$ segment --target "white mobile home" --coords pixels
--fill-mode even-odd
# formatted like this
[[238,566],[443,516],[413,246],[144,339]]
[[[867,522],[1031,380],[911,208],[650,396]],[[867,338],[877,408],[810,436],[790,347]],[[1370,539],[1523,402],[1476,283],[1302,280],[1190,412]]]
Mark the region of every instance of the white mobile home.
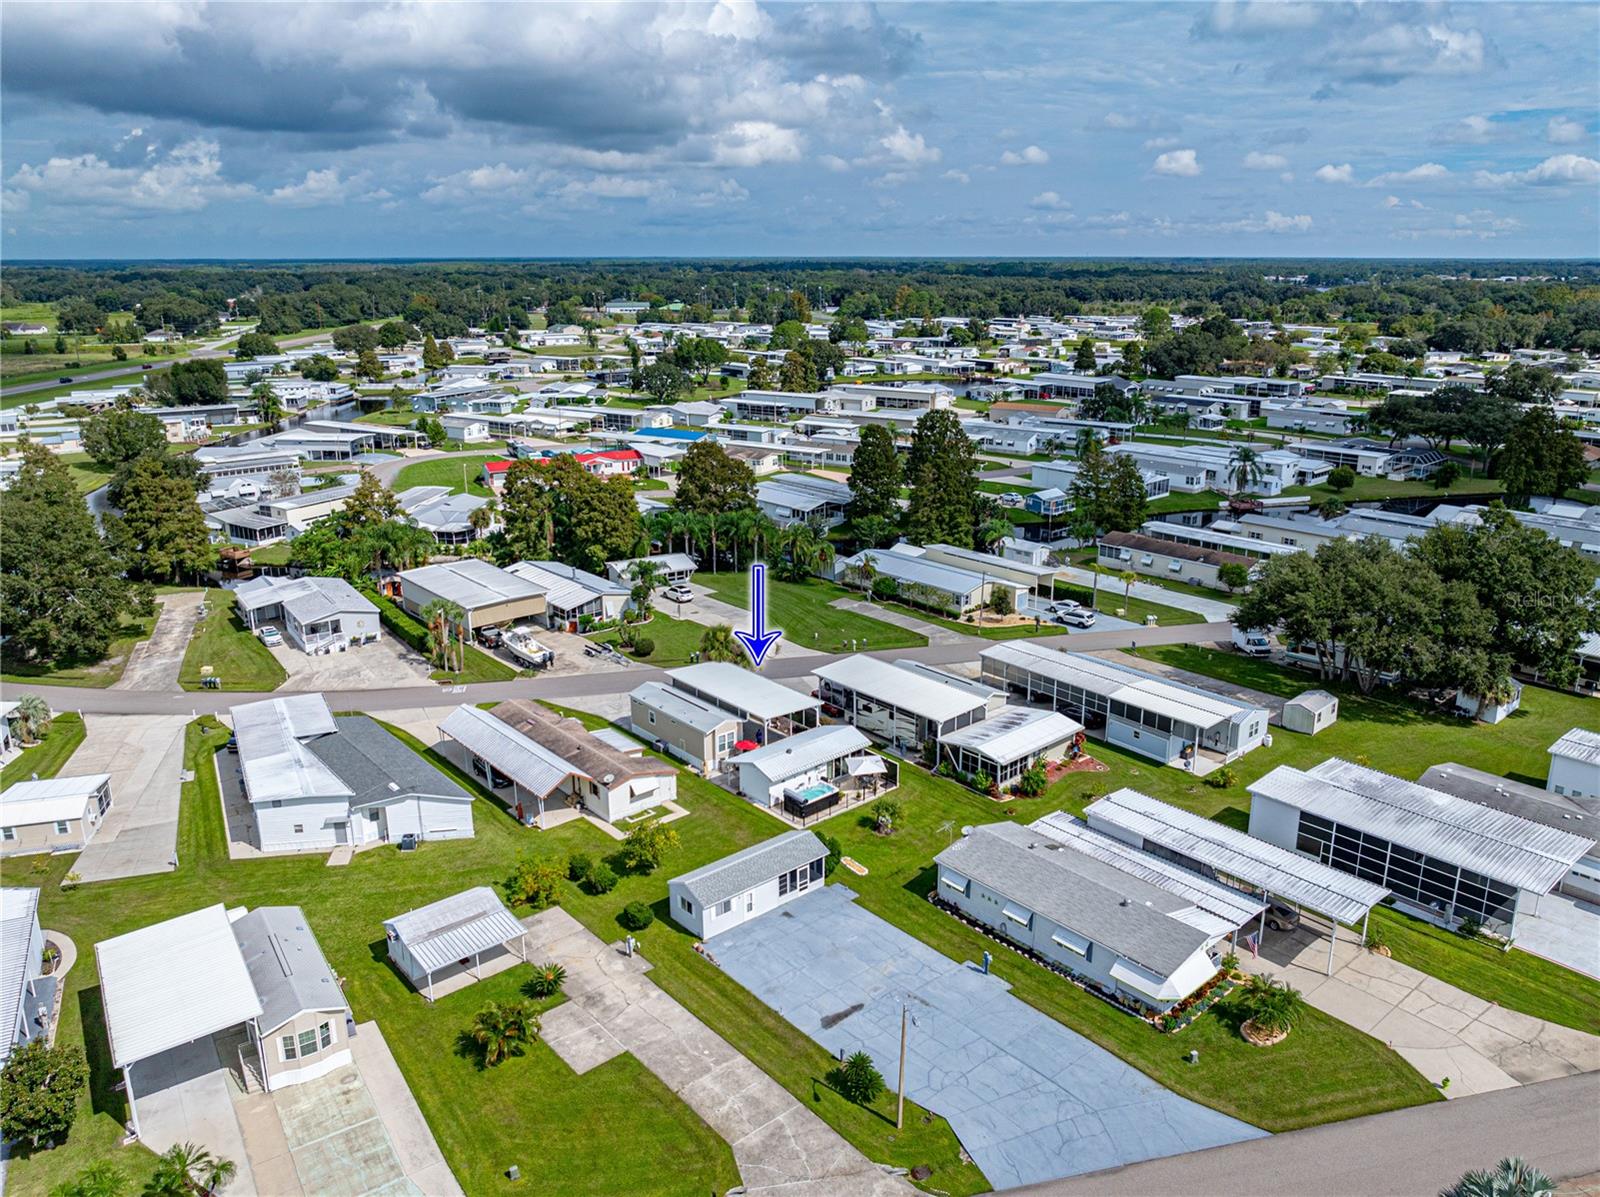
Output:
[[39,889],[26,887],[0,887],[0,1017],[5,1025],[0,1030],[0,1066],[4,1065],[15,1048],[31,1040],[49,1035],[59,976],[44,974],[43,959],[45,943],[38,916]]
[[112,803],[109,774],[29,780],[14,784],[0,794],[0,857],[30,854],[79,851],[93,839]]
[[[848,762],[870,746],[867,737],[854,727],[836,725],[813,728],[729,758],[728,763],[737,773],[739,792],[757,805],[769,807],[778,806],[792,793],[802,802],[811,795],[805,792],[817,788],[837,790],[836,782],[849,776]],[[832,796],[818,793],[814,797]]]
[[704,940],[788,903],[812,887],[824,885],[827,849],[811,831],[794,830],[761,842],[669,881],[669,908],[675,921]]
[[816,670],[822,700],[842,709],[844,720],[880,741],[910,749],[940,740],[943,736],[989,717],[994,692],[990,687],[929,668],[915,668],[911,662],[889,662],[862,654],[827,663]]
[[339,647],[377,642],[382,631],[377,606],[343,579],[336,578],[263,575],[239,585],[234,592],[237,605],[247,627],[253,630],[268,624],[277,625],[296,646],[311,654]]

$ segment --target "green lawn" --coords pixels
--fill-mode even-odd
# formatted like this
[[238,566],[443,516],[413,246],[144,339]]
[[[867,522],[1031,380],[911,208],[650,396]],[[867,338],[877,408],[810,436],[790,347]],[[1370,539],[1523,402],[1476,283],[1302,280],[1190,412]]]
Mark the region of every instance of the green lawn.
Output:
[[[655,643],[654,651],[647,656],[637,657],[630,650],[618,649],[631,659],[661,667],[673,667],[689,663],[690,654],[698,650],[707,627],[694,621],[674,618],[666,614],[663,608],[671,608],[672,604],[661,603],[656,609],[649,623],[637,628],[639,638],[649,638]],[[613,629],[596,634],[590,638],[596,642],[615,644],[618,633]]]
[[1036,493],[1043,488],[1015,480],[1008,480],[1003,482],[989,481],[981,481],[976,484],[976,488],[979,492],[996,495],[1009,493],[1026,494]]
[[[928,642],[924,636],[882,621],[829,605],[838,598],[861,598],[859,594],[832,583],[814,579],[801,584],[768,579],[768,628],[782,628],[787,636],[797,644],[829,651],[847,651],[849,641],[866,642],[858,647],[882,649],[923,646]],[[748,575],[743,572],[710,573],[703,570],[695,575],[695,581],[711,590],[718,599],[743,609],[748,607]]]
[[206,592],[207,614],[200,622],[186,649],[178,679],[183,690],[201,690],[202,666],[211,666],[214,675],[221,679],[221,689],[232,691],[271,691],[287,680],[287,673],[271,652],[244,624],[238,614],[235,597],[231,592],[219,589]]
[[[869,868],[867,877],[835,874],[860,895],[861,904],[952,959],[977,961],[986,949],[995,953],[994,971],[1010,984],[1014,995],[1109,1050],[1174,1091],[1274,1132],[1438,1100],[1435,1089],[1398,1055],[1378,1041],[1329,1016],[1311,1010],[1285,1042],[1267,1051],[1248,1045],[1236,1031],[1241,1015],[1226,1001],[1179,1034],[1168,1035],[1092,997],[1052,972],[996,946],[995,942],[929,904],[924,897],[936,880],[931,858],[948,844],[954,828],[1005,819],[1004,807],[951,782],[903,764],[898,794],[905,810],[892,838],[869,831],[860,811],[844,812],[816,829],[839,838],[846,853]],[[1060,805],[1046,800],[1015,802],[1017,821],[1029,821]],[[1201,1053],[1198,1067],[1185,1062],[1191,1048]]]
[[1348,503],[1360,501],[1382,501],[1406,498],[1432,498],[1482,496],[1486,501],[1500,495],[1503,489],[1498,480],[1464,475],[1448,488],[1438,488],[1430,481],[1393,480],[1373,477],[1358,477],[1353,486],[1341,491],[1326,485],[1284,488],[1283,496],[1304,496],[1316,503],[1328,498],[1336,498]]
[[418,413],[408,410],[399,410],[387,408],[363,414],[357,417],[355,422],[395,427],[411,428],[418,418]]
[[254,565],[288,565],[290,558],[290,543],[285,541],[257,548],[251,548],[250,559]]
[[70,661],[51,666],[21,663],[0,658],[0,680],[17,686],[54,685],[99,688],[110,687],[121,678],[129,656],[136,644],[150,636],[160,607],[148,616],[125,616],[122,623],[122,632],[112,640],[105,658],[94,662]]
[[37,776],[42,779],[55,777],[85,738],[85,728],[82,716],[76,712],[62,712],[53,716],[48,730],[39,744],[25,749],[0,771],[0,785],[8,786]]
[[1187,511],[1214,510],[1222,503],[1226,501],[1226,496],[1219,492],[1209,490],[1192,494],[1172,493],[1147,501],[1146,512],[1148,516]]
[[1114,616],[1120,608],[1126,613],[1120,617],[1142,625],[1151,614],[1155,616],[1161,626],[1176,626],[1207,622],[1205,618],[1196,612],[1136,598],[1125,597],[1123,586],[1113,577],[1102,577],[1097,600],[1092,587],[1066,583],[1057,583],[1054,588],[1055,597],[1075,600],[1085,606],[1093,605],[1099,612]]
[[417,486],[447,486],[454,493],[465,492],[489,498],[492,492],[481,483],[481,468],[487,462],[505,459],[501,453],[478,453],[457,455],[413,463],[402,468],[391,486],[396,492]]

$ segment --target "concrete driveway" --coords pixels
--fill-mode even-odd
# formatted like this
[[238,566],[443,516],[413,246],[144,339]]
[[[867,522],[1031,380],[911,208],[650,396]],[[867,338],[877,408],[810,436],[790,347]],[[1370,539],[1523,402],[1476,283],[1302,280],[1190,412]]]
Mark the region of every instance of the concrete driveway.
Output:
[[[854,903],[852,890],[834,883],[716,937],[709,946],[724,970],[831,1052],[868,1051],[884,1077],[897,1075],[902,1004],[913,1016],[906,1065],[907,1094],[948,1119],[966,1149],[998,1190],[1258,1137],[1266,1132],[1176,1095],[1085,1038],[1010,995],[1006,981],[947,958]],[[1006,968],[1035,967],[1008,959]]]
[[1301,928],[1288,934],[1268,931],[1259,958],[1241,952],[1241,962],[1248,971],[1268,973],[1298,989],[1311,1005],[1386,1043],[1435,1084],[1451,1079],[1444,1095],[1452,1099],[1600,1069],[1600,1038],[1498,1006],[1388,957],[1375,954],[1342,937],[1334,948],[1333,976],[1327,976],[1328,939],[1304,913]]
[[319,655],[309,654],[288,642],[269,650],[289,674],[280,689],[291,691],[356,690],[428,684],[431,668],[422,656],[396,637],[384,633],[375,643]]
[[85,717],[86,737],[62,770],[62,776],[110,773],[113,806],[95,837],[80,854],[74,868],[83,883],[172,871],[176,847],[186,715],[89,715]]
[[234,1108],[232,1095],[239,1090],[231,1070],[238,1067],[236,1058],[231,1065],[224,1065],[222,1053],[232,1047],[232,1041],[219,1042],[208,1036],[135,1063],[130,1070],[142,1143],[158,1154],[179,1143],[193,1143],[235,1163],[238,1171],[228,1187],[233,1195],[260,1192],[246,1149],[244,1134]]
[[1559,894],[1550,894],[1538,899],[1537,914],[1518,913],[1515,926],[1515,946],[1593,977],[1600,978],[1600,905]]
[[178,675],[186,649],[198,623],[205,592],[198,591],[167,594],[158,599],[161,608],[151,636],[133,647],[122,676],[112,688],[122,690],[171,691],[176,688]]

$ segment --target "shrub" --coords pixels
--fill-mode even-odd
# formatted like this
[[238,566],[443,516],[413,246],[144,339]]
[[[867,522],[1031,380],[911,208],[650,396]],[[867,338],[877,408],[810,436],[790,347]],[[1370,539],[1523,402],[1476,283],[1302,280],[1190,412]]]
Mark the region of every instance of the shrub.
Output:
[[1048,785],[1048,772],[1042,760],[1037,761],[1022,773],[1018,779],[1017,790],[1024,797],[1038,797],[1044,793]]
[[563,966],[554,962],[547,962],[534,967],[533,976],[526,987],[529,994],[536,998],[545,998],[552,997],[560,993],[564,987],[567,974]]
[[624,867],[632,871],[648,873],[658,866],[667,853],[678,846],[679,838],[676,831],[652,820],[635,826],[624,840],[620,854]]
[[631,648],[635,656],[641,658],[649,657],[655,650],[655,642],[650,637],[639,637]]
[[66,1135],[78,1112],[80,1095],[87,1085],[89,1074],[83,1052],[74,1045],[49,1046],[43,1039],[34,1039],[12,1053],[0,1077],[0,1133],[6,1139],[26,1139],[36,1146],[46,1140],[56,1140]]
[[881,600],[891,600],[897,597],[899,590],[898,581],[894,578],[880,575],[873,580],[871,587],[871,592],[874,598]]
[[1365,942],[1368,949],[1374,951],[1391,948],[1388,932],[1381,923],[1369,921]]
[[1203,779],[1205,785],[1215,788],[1224,789],[1238,784],[1239,778],[1237,772],[1232,768],[1227,766],[1214,770]]
[[609,865],[603,862],[599,862],[592,866],[584,880],[583,884],[586,891],[594,895],[601,895],[609,892],[614,889],[618,881],[617,874]]
[[593,862],[587,854],[575,853],[568,857],[567,872],[568,879],[575,883],[581,883],[588,877],[593,866]]
[[828,855],[825,862],[825,876],[831,876],[840,863],[843,853],[842,846],[837,838],[825,833],[817,832],[818,837],[828,851]]
[[1304,1012],[1305,1002],[1299,991],[1264,974],[1255,974],[1247,982],[1239,1001],[1250,1022],[1259,1030],[1270,1034],[1287,1033]]
[[654,915],[649,905],[641,901],[632,901],[625,906],[619,917],[623,926],[631,931],[642,931],[652,924],[654,920]]
[[869,810],[878,831],[882,834],[891,834],[902,813],[902,807],[899,801],[889,798],[881,798],[874,802]]
[[856,1051],[834,1070],[831,1078],[835,1086],[849,1101],[862,1106],[870,1105],[885,1090],[885,1083],[869,1055],[862,1051]]
[[990,610],[999,616],[1010,616],[1014,611],[1012,593],[1009,589],[997,588],[993,590],[989,606]]
[[1445,461],[1434,474],[1432,480],[1434,487],[1442,489],[1448,488],[1460,479],[1462,472],[1460,465],[1454,461]]
[[1237,954],[1230,951],[1221,959],[1221,968],[1231,973],[1237,970],[1239,966],[1239,958]]
[[522,855],[518,859],[506,884],[507,891],[513,905],[525,905],[540,910],[559,903],[561,879],[563,874],[560,867],[550,860]]
[[1328,478],[1328,485],[1334,489],[1340,491],[1348,489],[1356,483],[1356,472],[1351,466],[1338,466],[1331,471]]
[[523,1055],[524,1045],[537,1039],[540,1027],[539,1019],[527,1005],[521,1002],[503,1003],[494,1002],[479,1011],[468,1034],[482,1051],[485,1065],[492,1067],[510,1057]]

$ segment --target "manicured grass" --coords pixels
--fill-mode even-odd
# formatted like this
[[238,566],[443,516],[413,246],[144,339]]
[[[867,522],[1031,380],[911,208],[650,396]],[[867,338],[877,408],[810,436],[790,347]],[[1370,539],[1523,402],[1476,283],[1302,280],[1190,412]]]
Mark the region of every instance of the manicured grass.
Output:
[[[795,644],[830,651],[846,651],[850,640],[865,641],[864,648],[881,649],[923,646],[928,642],[921,634],[830,605],[837,598],[861,598],[860,594],[821,579],[795,583],[772,580],[769,573],[767,627],[781,628]],[[695,575],[695,581],[711,590],[718,599],[743,609],[748,607],[748,573],[740,572],[709,573],[703,570]]]
[[996,495],[1009,493],[1026,494],[1036,493],[1043,488],[1019,481],[1008,480],[1003,482],[989,481],[981,481],[976,484],[976,488],[979,492]]
[[900,602],[888,602],[879,604],[888,608],[961,634],[992,640],[1006,640],[1065,634],[1068,629],[1064,626],[1041,621],[1037,629],[1032,621],[1025,624],[1006,625],[969,623]]
[[125,616],[122,623],[122,632],[112,640],[105,658],[94,662],[71,661],[49,666],[21,663],[0,658],[0,680],[17,686],[54,685],[97,688],[107,688],[121,679],[129,656],[136,644],[150,636],[160,608],[148,616]]
[[76,712],[62,712],[53,716],[49,728],[40,743],[25,749],[0,771],[0,785],[8,786],[37,776],[42,779],[55,777],[85,738],[85,726],[82,716]]
[[280,542],[258,548],[251,548],[250,559],[254,565],[285,565],[289,563],[291,545],[287,542]]
[[[429,1005],[387,964],[381,920],[474,885],[499,885],[522,849],[549,855],[581,850],[599,855],[616,844],[582,821],[546,833],[527,832],[486,799],[475,808],[476,838],[425,844],[414,856],[387,846],[361,853],[347,868],[329,870],[322,854],[236,863],[227,858],[212,755],[229,733],[206,719],[189,728],[185,763],[197,779],[184,785],[179,830],[179,867],[175,873],[61,890],[57,883],[73,862],[71,856],[48,857],[48,875],[39,879],[42,923],[70,935],[80,948],[80,963],[67,977],[59,1041],[85,1046],[92,1064],[92,1091],[65,1146],[12,1160],[7,1190],[22,1197],[39,1197],[95,1159],[115,1159],[139,1190],[154,1159],[145,1149],[117,1147],[126,1106],[109,1063],[91,946],[97,941],[219,901],[231,906],[301,905],[360,1022],[376,1018],[453,1171],[469,1194],[541,1191],[555,1183],[563,1193],[607,1197],[620,1193],[695,1195],[726,1190],[738,1180],[729,1148],[666,1087],[628,1055],[578,1076],[543,1043],[493,1069],[483,1069],[458,1038],[484,1003],[516,998],[528,970],[512,969]],[[621,937],[613,918],[624,900],[665,887],[660,876],[628,879],[605,899],[586,900],[578,914],[609,941]],[[680,859],[711,859],[736,845],[717,818],[680,820],[685,843]],[[516,1185],[502,1174],[510,1163],[520,1163],[525,1179]]]
[[[648,623],[636,628],[639,638],[648,638],[654,642],[654,651],[647,656],[638,657],[629,649],[618,649],[631,660],[662,667],[672,667],[689,663],[690,655],[699,649],[702,638],[707,630],[706,625],[685,619],[677,619],[667,615],[659,606]],[[614,628],[591,636],[594,642],[616,644],[618,633]]]
[[[891,838],[875,834],[860,811],[846,811],[816,829],[839,838],[845,852],[868,868],[868,876],[835,874],[860,895],[861,904],[954,960],[979,960],[986,949],[994,953],[993,970],[1012,986],[1013,994],[1112,1052],[1176,1092],[1273,1132],[1438,1100],[1438,1093],[1407,1062],[1380,1042],[1329,1016],[1310,1010],[1285,1042],[1267,1051],[1250,1046],[1238,1035],[1239,1012],[1226,1001],[1180,1033],[1169,1036],[1085,993],[1061,977],[999,947],[995,942],[929,904],[924,897],[936,881],[931,859],[949,843],[956,827],[1006,819],[1005,806],[909,765],[902,765],[899,799],[904,813]],[[1029,821],[1060,805],[1046,800],[1016,801],[1016,821]],[[1185,1062],[1191,1048],[1201,1053],[1198,1066]]]
[[[391,488],[398,492],[416,486],[447,486],[454,493],[465,492],[488,498],[492,492],[480,482],[482,466],[487,462],[505,459],[502,453],[478,453],[458,455],[418,462],[405,466],[398,473]],[[463,484],[463,469],[467,480]]]
[[209,590],[206,596],[207,614],[200,622],[186,649],[179,673],[179,683],[184,690],[202,690],[202,666],[210,666],[214,676],[221,678],[221,689],[232,691],[271,691],[287,680],[287,672],[270,651],[244,624],[238,613],[235,596],[229,590]]
[[1358,477],[1352,486],[1340,492],[1327,485],[1285,488],[1282,495],[1308,497],[1314,505],[1328,498],[1336,498],[1348,503],[1359,501],[1380,501],[1405,498],[1428,498],[1441,499],[1447,496],[1483,496],[1486,500],[1501,495],[1503,488],[1498,480],[1464,475],[1448,488],[1437,488],[1431,481],[1391,480],[1386,478]]
[[1146,508],[1147,515],[1152,516],[1170,513],[1191,511],[1214,510],[1222,503],[1226,501],[1226,496],[1216,491],[1210,490],[1192,494],[1178,493],[1170,493],[1148,501]]
[[1125,613],[1119,617],[1143,625],[1149,615],[1154,615],[1161,626],[1175,626],[1207,622],[1204,617],[1195,612],[1137,598],[1125,597],[1124,588],[1115,578],[1102,577],[1097,600],[1092,587],[1058,582],[1053,589],[1057,598],[1071,599],[1085,606],[1092,606],[1101,613],[1115,616],[1119,609]]
[[419,417],[419,413],[386,408],[363,414],[357,417],[355,422],[395,427],[411,428]]
[[115,472],[114,467],[106,466],[93,461],[86,453],[61,454],[58,459],[68,466],[69,473],[81,494],[88,494],[106,485]]

